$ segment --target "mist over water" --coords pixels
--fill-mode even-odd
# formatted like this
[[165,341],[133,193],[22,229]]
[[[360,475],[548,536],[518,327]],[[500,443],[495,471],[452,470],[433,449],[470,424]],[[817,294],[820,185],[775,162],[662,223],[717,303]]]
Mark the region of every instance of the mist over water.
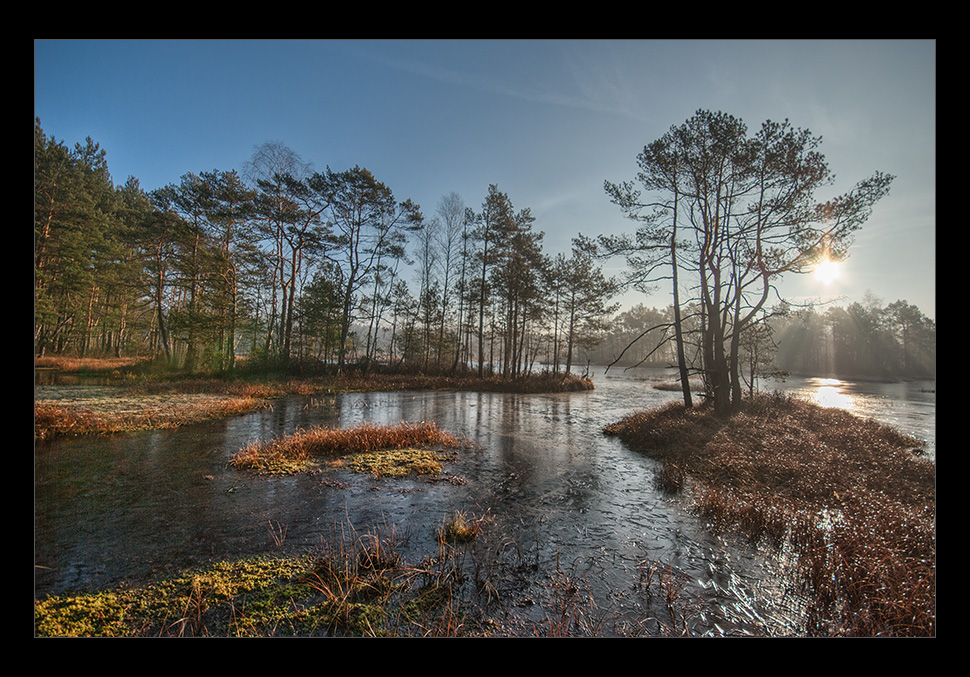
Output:
[[[763,633],[765,625],[783,629],[785,610],[766,562],[753,549],[711,534],[676,498],[667,497],[653,486],[655,462],[601,433],[603,427],[635,411],[679,399],[678,391],[653,388],[668,370],[593,370],[595,391],[548,395],[423,391],[344,394],[323,398],[290,397],[262,412],[165,431],[110,438],[38,442],[35,451],[35,590],[37,595],[146,580],[218,559],[278,551],[277,540],[290,552],[316,547],[343,530],[390,526],[403,541],[404,555],[417,559],[435,551],[434,530],[454,510],[491,515],[490,529],[543,562],[555,561],[588,581],[599,603],[624,607],[644,557],[672,565],[687,576],[694,590],[711,602],[711,625]],[[250,441],[282,436],[308,426],[436,420],[440,427],[475,443],[445,468],[451,481],[385,480],[334,470],[282,478],[255,477],[226,466],[230,456]],[[881,419],[927,440],[935,454],[935,392],[918,384],[865,385],[792,378],[780,387]]]

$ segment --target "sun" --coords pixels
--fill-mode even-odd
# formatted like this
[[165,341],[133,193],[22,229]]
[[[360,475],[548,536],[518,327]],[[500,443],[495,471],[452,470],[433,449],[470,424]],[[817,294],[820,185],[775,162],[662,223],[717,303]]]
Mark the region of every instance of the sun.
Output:
[[815,277],[824,284],[829,284],[836,280],[840,274],[840,269],[841,263],[827,259],[822,261],[815,267],[814,272]]

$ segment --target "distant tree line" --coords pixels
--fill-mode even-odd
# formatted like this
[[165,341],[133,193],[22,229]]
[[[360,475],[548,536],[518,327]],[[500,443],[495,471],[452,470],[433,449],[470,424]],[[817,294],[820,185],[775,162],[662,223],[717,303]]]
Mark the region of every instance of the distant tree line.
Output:
[[[746,390],[754,389],[758,379],[790,373],[864,379],[934,379],[936,375],[936,324],[916,306],[900,299],[886,305],[869,293],[863,301],[841,306],[794,308],[786,304],[773,308],[763,321],[752,325],[740,343],[739,371]],[[612,365],[616,368],[677,366],[677,356],[672,328],[674,320],[673,308],[655,309],[639,304],[613,317],[606,331],[597,335],[595,341],[583,345],[581,359],[594,364]],[[690,366],[702,363],[701,339],[703,330],[696,320],[700,315],[687,309],[684,330],[686,352]]]
[[215,170],[188,174],[162,188],[145,193],[134,176],[118,187],[113,184],[104,151],[90,138],[72,148],[46,134],[35,119],[34,178],[34,345],[35,355],[148,356],[189,372],[232,370],[240,357],[273,365],[312,361],[342,369],[351,363],[364,370],[379,362],[439,371],[474,370],[514,377],[531,372],[540,362],[569,371],[578,346],[588,344],[616,307],[608,303],[618,289],[582,247],[552,257],[542,252],[542,238],[529,209],[514,209],[506,193],[490,185],[479,212],[466,206],[459,194],[445,194],[430,216],[409,200],[397,200],[391,189],[364,168],[316,171],[291,149],[274,142],[258,147],[243,170]]
[[[188,372],[230,370],[242,355],[251,363],[274,365],[311,362],[339,369],[386,364],[439,372],[471,371],[516,377],[536,369],[573,370],[577,363],[678,366],[684,383],[694,374],[724,407],[771,370],[882,378],[935,376],[935,323],[903,300],[884,307],[872,299],[843,308],[794,311],[783,302],[767,306],[777,276],[806,271],[824,257],[842,257],[850,239],[893,178],[877,174],[843,196],[816,205],[811,193],[829,179],[811,134],[769,122],[751,139],[739,119],[702,111],[644,149],[638,183],[605,184],[608,196],[640,227],[632,236],[576,238],[569,254],[547,255],[529,208],[515,209],[506,193],[491,185],[477,211],[455,193],[446,193],[428,215],[362,168],[316,171],[293,150],[275,142],[258,146],[244,168],[185,174],[176,182],[146,193],[134,177],[115,187],[102,149],[90,138],[72,148],[45,134],[35,119],[34,346],[36,355],[147,356]],[[624,286],[652,292],[659,280],[670,283],[675,302],[662,310],[637,305],[622,312],[612,302],[622,283],[605,277],[597,262],[612,255],[627,258]]]
[[808,310],[790,313],[776,322],[773,331],[777,345],[774,365],[783,371],[835,376],[886,379],[934,379],[936,375],[936,324],[916,306],[900,299],[885,306],[871,295],[862,302],[855,302],[845,307],[831,306],[821,310]]

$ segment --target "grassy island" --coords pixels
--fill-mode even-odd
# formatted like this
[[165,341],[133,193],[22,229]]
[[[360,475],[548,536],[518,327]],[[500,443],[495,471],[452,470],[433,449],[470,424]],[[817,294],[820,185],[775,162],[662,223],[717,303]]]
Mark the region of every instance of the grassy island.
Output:
[[232,456],[229,462],[231,466],[264,474],[278,475],[304,471],[324,460],[337,464],[345,464],[359,472],[367,472],[375,476],[436,475],[441,472],[444,451],[468,445],[465,441],[441,429],[433,422],[402,422],[395,425],[363,424],[349,428],[315,427],[282,438],[252,443]]
[[708,407],[685,409],[681,403],[638,413],[607,427],[605,432],[660,460],[657,482],[668,491],[687,493],[695,509],[715,529],[733,529],[789,560],[799,587],[808,596],[809,633],[824,635],[867,636],[934,636],[936,601],[935,576],[935,463],[921,457],[922,443],[885,426],[839,409],[826,408],[785,395],[756,396],[730,417],[716,417]]

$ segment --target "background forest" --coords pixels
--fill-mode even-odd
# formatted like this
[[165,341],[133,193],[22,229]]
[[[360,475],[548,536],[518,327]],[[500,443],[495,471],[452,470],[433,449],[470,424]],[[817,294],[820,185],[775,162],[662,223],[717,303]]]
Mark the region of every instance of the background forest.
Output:
[[[936,324],[915,306],[901,300],[886,304],[870,294],[862,303],[856,302],[846,306],[830,305],[823,308],[796,308],[788,306],[776,310],[743,345],[748,372],[763,377],[779,372],[870,379],[935,379]],[[609,364],[616,360],[617,368],[637,365],[668,366],[676,361],[671,341],[652,336],[651,328],[671,326],[673,316],[672,309],[659,310],[638,305],[615,316],[608,331],[603,333],[598,344],[583,353],[583,359],[595,364]],[[643,335],[631,348],[626,346]]]
[[529,209],[515,210],[506,195],[491,185],[479,213],[466,206],[458,194],[445,195],[429,217],[409,200],[398,201],[391,190],[364,168],[316,172],[292,150],[273,143],[257,148],[241,175],[236,170],[192,173],[161,189],[146,194],[133,176],[117,188],[112,182],[104,153],[91,138],[73,148],[45,135],[35,120],[35,355],[151,356],[185,372],[232,370],[240,356],[266,363],[320,362],[342,368],[348,360],[366,366],[378,360],[436,371],[470,365],[516,378],[541,360],[570,367],[574,346],[613,310],[604,304],[617,291],[587,254],[545,256]]
[[[490,185],[477,212],[454,193],[443,196],[430,214],[394,193],[364,168],[315,171],[293,151],[278,144],[261,145],[241,172],[216,170],[186,175],[164,188],[146,194],[134,177],[115,187],[103,152],[92,139],[71,148],[44,133],[35,120],[34,213],[35,356],[147,356],[186,371],[222,371],[234,368],[240,357],[267,363],[314,362],[334,365],[388,363],[430,371],[491,368],[513,378],[550,364],[569,372],[578,364],[673,365],[672,310],[636,306],[622,311],[614,302],[620,284],[605,277],[592,252],[578,243],[569,254],[546,255],[530,209],[516,209],[498,186]],[[873,297],[846,307],[776,308],[743,339],[748,377],[776,370],[873,378],[935,378],[935,322],[902,300],[886,305]]]

